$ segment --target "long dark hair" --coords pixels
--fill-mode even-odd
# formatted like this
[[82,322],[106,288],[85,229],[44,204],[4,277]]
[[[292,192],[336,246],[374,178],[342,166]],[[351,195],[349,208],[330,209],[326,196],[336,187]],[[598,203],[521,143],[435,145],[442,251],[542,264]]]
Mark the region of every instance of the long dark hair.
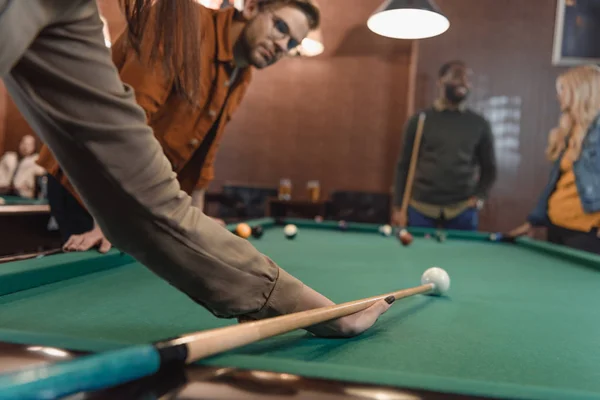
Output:
[[161,62],[166,75],[174,80],[177,90],[189,100],[193,102],[199,86],[200,66],[200,16],[198,10],[199,5],[193,0],[123,0],[124,12],[128,23],[127,32],[129,44],[143,60],[152,63]]

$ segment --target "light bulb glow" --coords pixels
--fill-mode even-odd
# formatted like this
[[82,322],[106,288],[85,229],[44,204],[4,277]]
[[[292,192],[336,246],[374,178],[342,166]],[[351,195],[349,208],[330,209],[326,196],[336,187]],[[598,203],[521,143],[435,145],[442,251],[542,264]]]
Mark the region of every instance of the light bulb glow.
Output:
[[449,28],[450,24],[447,18],[440,14],[435,12],[421,9],[393,9],[379,12],[371,16],[367,23],[368,28],[375,33],[383,36],[398,39],[420,39],[427,38],[439,35],[445,32]]
[[305,56],[312,57],[316,56],[324,52],[324,45],[320,42],[316,40],[307,37],[302,40],[300,53]]

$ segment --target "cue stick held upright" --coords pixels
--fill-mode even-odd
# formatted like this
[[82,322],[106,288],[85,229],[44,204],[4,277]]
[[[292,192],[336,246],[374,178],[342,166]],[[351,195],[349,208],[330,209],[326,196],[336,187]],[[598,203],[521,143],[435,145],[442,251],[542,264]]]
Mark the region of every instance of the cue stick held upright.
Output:
[[410,162],[409,169],[405,186],[404,193],[401,205],[401,212],[406,215],[408,208],[409,202],[411,197],[414,178],[420,147],[422,137],[423,133],[426,116],[425,112],[421,112],[419,116],[418,124],[413,145]]

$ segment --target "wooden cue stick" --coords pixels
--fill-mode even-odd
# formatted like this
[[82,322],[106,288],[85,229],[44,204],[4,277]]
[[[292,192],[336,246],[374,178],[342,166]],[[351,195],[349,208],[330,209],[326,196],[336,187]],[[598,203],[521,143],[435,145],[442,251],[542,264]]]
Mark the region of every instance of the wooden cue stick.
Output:
[[187,348],[186,363],[190,363],[213,355],[268,338],[295,330],[305,328],[335,319],[357,313],[388,297],[392,296],[396,299],[404,298],[418,294],[427,293],[434,289],[434,284],[430,283],[423,285],[386,294],[336,305],[329,306],[257,321],[185,335],[175,339],[155,345],[159,349],[163,347],[178,347],[185,344]]
[[181,337],[152,344],[140,345],[47,365],[35,366],[4,375],[0,375],[0,391],[7,399],[36,398],[61,398],[77,393],[117,386],[134,380],[153,375],[164,368],[175,368],[198,360],[297,329],[304,328],[359,312],[390,296],[398,299],[432,291],[436,288],[432,282],[417,287],[401,290],[387,294],[346,303],[324,307],[253,322],[181,336]]
[[416,167],[424,126],[426,116],[424,112],[420,112],[419,119],[411,156],[411,158],[407,180],[405,186],[404,194],[401,206],[401,213],[406,214],[412,191],[412,189]]
[[0,264],[9,262],[25,260],[34,258],[50,256],[51,255],[58,254],[63,252],[62,248],[57,248],[59,249],[54,249],[36,253],[32,253],[15,255],[10,256],[0,257]]

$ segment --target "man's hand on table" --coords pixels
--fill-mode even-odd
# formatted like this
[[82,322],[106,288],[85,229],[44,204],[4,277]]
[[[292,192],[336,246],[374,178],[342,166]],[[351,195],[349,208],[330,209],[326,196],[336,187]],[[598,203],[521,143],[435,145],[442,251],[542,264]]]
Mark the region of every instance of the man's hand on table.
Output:
[[82,234],[71,235],[67,241],[63,246],[63,251],[68,252],[77,252],[90,250],[92,248],[97,247],[100,253],[107,253],[112,248],[112,244],[104,235],[99,226],[95,224],[94,228],[91,230]]
[[[373,326],[380,316],[384,314],[391,306],[394,302],[393,298],[379,301],[363,311],[344,317],[307,328],[305,329],[319,337],[342,338],[347,338],[359,335],[366,331]],[[304,286],[299,300],[297,308],[294,312],[300,312],[312,309],[330,306],[336,304],[324,296],[307,286]],[[237,320],[242,323],[255,321],[250,317],[241,317]],[[386,300],[390,301],[389,304]]]

